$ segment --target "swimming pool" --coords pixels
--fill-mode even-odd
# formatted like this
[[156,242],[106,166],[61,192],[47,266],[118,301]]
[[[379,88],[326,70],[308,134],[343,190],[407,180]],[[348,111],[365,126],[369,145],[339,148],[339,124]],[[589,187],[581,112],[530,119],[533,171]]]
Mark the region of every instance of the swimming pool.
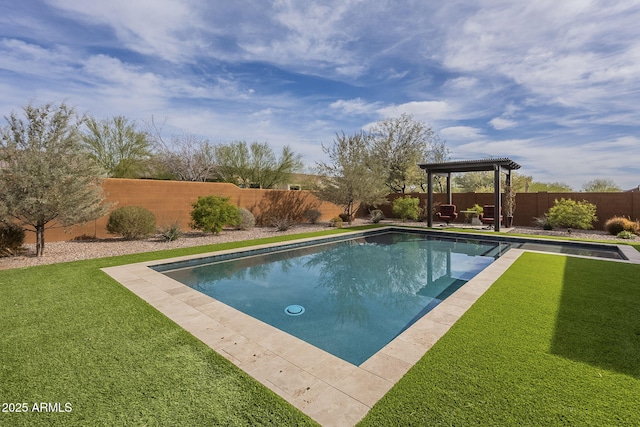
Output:
[[[343,230],[344,234],[334,234],[330,236],[302,237],[284,242],[261,243],[255,246],[221,249],[211,252],[102,268],[104,272],[208,346],[322,425],[333,425],[339,422],[355,425],[373,406],[465,313],[525,251],[515,247],[507,251],[476,276],[399,335],[361,365],[354,365],[321,349],[212,298],[159,272],[214,261],[300,248],[363,236],[361,231]],[[419,228],[388,226],[383,230],[396,231],[412,231],[420,234],[449,237],[465,240],[481,239],[511,243],[523,241],[549,243],[557,253],[558,247],[570,243],[574,250],[593,249],[623,253],[622,262],[640,263],[640,253],[631,246],[598,245],[536,239],[489,234],[477,235]],[[594,256],[594,252],[578,256]]]
[[367,232],[350,239],[328,239],[324,242],[223,256],[155,266],[153,268],[169,277],[251,316],[303,340],[357,366],[365,361],[481,271],[510,248],[510,244],[474,239],[456,239],[406,231]]

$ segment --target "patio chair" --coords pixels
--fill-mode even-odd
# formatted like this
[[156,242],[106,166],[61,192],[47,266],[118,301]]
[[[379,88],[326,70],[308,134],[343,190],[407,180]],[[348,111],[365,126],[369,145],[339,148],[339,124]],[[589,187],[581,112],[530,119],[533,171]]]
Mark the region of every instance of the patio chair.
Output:
[[[483,213],[478,217],[483,224],[487,224],[489,228],[493,227],[495,220],[495,205],[483,205]],[[503,217],[500,210],[499,222],[502,222]]]
[[450,204],[441,204],[440,209],[436,214],[437,217],[448,225],[457,218],[458,214],[456,211],[456,205]]

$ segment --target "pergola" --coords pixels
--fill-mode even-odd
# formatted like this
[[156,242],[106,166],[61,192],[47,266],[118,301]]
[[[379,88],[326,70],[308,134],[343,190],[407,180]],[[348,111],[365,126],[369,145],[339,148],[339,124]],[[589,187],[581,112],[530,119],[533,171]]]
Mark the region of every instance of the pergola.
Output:
[[[427,220],[429,228],[433,226],[433,175],[446,175],[447,179],[447,187],[448,203],[452,204],[451,177],[451,173],[462,172],[494,171],[494,204],[496,208],[496,212],[500,212],[501,202],[500,173],[506,173],[506,186],[511,186],[511,171],[519,169],[520,165],[508,158],[497,158],[493,159],[487,159],[463,161],[456,161],[424,164],[417,165],[427,173],[428,192],[427,207],[428,211]],[[494,221],[494,227],[495,231],[500,231],[500,215],[496,213]]]

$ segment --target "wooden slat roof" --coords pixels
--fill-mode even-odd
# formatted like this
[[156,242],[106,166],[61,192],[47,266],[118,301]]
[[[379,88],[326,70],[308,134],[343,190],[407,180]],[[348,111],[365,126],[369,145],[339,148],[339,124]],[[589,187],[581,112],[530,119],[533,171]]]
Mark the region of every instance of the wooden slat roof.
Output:
[[508,158],[492,158],[488,159],[454,161],[437,163],[419,164],[418,166],[426,171],[438,173],[468,172],[477,171],[493,171],[496,165],[508,170],[515,170],[521,167],[518,163]]

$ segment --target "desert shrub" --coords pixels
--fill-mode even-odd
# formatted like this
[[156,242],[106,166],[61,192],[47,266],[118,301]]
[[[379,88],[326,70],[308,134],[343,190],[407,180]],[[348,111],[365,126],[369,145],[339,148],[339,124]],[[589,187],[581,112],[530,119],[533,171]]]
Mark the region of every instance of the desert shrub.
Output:
[[0,222],[0,257],[16,255],[22,247],[25,237],[25,232],[22,226],[7,222],[8,223]]
[[322,213],[317,209],[306,209],[303,214],[303,216],[308,222],[312,224],[316,224],[320,219],[322,215]]
[[136,206],[125,206],[116,209],[110,213],[106,229],[111,234],[120,235],[128,240],[134,240],[146,238],[156,232],[156,220],[154,214],[144,207]]
[[342,220],[343,223],[347,222],[346,223],[350,224],[353,222],[354,216],[346,213],[342,213],[337,216]]
[[234,205],[229,203],[230,197],[224,197],[213,195],[209,196],[200,196],[196,202],[192,204],[191,219],[190,228],[197,229],[206,232],[211,232],[217,234],[227,225],[236,227],[239,220],[238,208]]
[[304,214],[307,210],[315,209],[319,206],[319,202],[309,193],[298,191],[276,190],[268,191],[256,207],[256,224],[260,226],[272,226],[274,220],[286,219],[293,223],[301,222],[305,219]]
[[551,230],[554,228],[553,227],[550,223],[548,217],[544,215],[540,217],[534,217],[533,220],[533,225],[536,227],[541,228],[545,230]]
[[181,237],[182,233],[180,225],[176,220],[172,223],[164,226],[160,229],[160,233],[162,237],[165,241],[173,241],[177,240]]
[[275,218],[272,220],[272,224],[276,229],[278,231],[285,231],[292,227],[294,223],[291,219],[285,218]]
[[89,234],[83,233],[85,234],[75,236],[72,240],[75,241],[88,241],[95,240],[97,239],[95,235]]
[[607,232],[612,235],[617,235],[623,231],[634,232],[634,230],[636,223],[635,223],[627,218],[621,217],[612,217],[605,222],[604,227]]
[[637,236],[633,232],[625,230],[618,232],[616,236],[617,238],[626,239],[633,239]]
[[418,198],[413,198],[409,196],[405,196],[407,197],[398,198],[393,201],[392,210],[393,214],[405,221],[408,219],[417,220],[420,214],[421,210],[419,205],[420,201]]
[[329,222],[329,226],[331,227],[342,228],[343,226],[343,220],[339,217],[333,217]]
[[372,223],[378,223],[382,220],[384,219],[384,215],[382,211],[382,210],[377,209],[370,211],[370,218]]
[[244,208],[240,208],[238,211],[239,219],[238,217],[237,229],[242,230],[250,230],[254,228],[256,223],[255,216],[248,209]]
[[562,198],[560,201],[556,200],[554,206],[550,208],[546,215],[551,226],[555,228],[564,228],[587,229],[593,228],[593,222],[597,221],[596,212],[596,206],[588,201],[581,202],[570,199],[566,199]]

